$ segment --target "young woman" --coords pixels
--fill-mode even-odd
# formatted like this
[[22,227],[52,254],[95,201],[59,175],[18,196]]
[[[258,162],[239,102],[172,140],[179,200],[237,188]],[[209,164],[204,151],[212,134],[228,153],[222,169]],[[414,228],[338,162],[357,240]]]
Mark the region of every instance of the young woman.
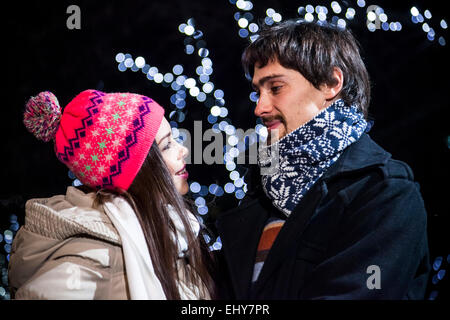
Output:
[[105,93],[93,90],[86,90],[73,99],[65,108],[63,115],[56,98],[51,92],[43,92],[28,101],[24,115],[24,124],[39,140],[54,141],[56,155],[77,177],[83,184],[81,188],[68,187],[65,195],[59,195],[46,199],[32,199],[27,202],[25,224],[18,232],[13,243],[9,267],[9,281],[13,299],[215,299],[215,287],[211,274],[211,257],[200,233],[200,226],[195,216],[188,210],[182,197],[188,190],[185,161],[188,151],[173,139],[170,125],[164,117],[164,109],[149,97],[128,93]]

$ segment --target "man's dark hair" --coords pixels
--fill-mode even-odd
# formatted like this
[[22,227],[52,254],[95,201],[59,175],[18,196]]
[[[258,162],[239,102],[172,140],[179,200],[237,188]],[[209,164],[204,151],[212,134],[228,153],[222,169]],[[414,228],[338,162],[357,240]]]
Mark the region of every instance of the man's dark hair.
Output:
[[343,71],[344,81],[340,96],[348,105],[357,105],[367,118],[370,99],[370,83],[368,73],[359,52],[359,44],[350,31],[328,23],[307,22],[303,20],[288,20],[278,24],[264,29],[259,33],[259,37],[246,48],[242,56],[242,63],[247,77],[252,77],[255,64],[259,67],[264,67],[269,62],[277,60],[284,67],[299,71],[317,90],[323,84],[333,85],[336,81],[333,77],[333,70],[335,66]]

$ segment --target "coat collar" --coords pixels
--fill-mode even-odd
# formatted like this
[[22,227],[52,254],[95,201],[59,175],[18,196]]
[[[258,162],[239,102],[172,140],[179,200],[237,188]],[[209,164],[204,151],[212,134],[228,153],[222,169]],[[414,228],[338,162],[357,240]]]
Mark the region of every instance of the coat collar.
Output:
[[[246,180],[249,190],[246,196],[238,207],[218,216],[217,224],[223,243],[223,248],[228,259],[232,280],[238,299],[244,299],[248,298],[257,244],[265,223],[270,214],[270,210],[276,210],[265,196],[260,185],[259,167],[251,167],[246,175]],[[318,203],[325,195],[327,189],[326,184],[333,179],[355,171],[361,171],[376,166],[383,165],[390,159],[391,155],[378,146],[366,133],[359,140],[347,148],[340,157],[317,182],[295,209],[281,230],[271,249],[278,254],[268,256],[255,287],[256,291],[276,269],[279,263],[288,252],[289,244],[300,238],[317,208]]]
[[327,170],[322,177],[323,180],[328,181],[335,177],[351,172],[363,170],[375,166],[384,165],[391,158],[391,154],[387,152],[372,140],[368,134],[363,134],[360,139],[346,149],[336,163]]

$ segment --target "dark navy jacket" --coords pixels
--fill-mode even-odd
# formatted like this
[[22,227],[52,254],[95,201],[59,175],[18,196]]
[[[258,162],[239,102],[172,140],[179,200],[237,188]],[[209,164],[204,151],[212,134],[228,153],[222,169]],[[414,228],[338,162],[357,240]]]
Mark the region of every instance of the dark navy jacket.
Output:
[[[249,190],[239,206],[219,216],[216,223],[222,243],[234,298],[239,299],[423,299],[430,270],[427,236],[427,217],[423,201],[410,169],[405,163],[395,160],[365,133],[359,140],[347,148],[339,158],[312,187],[286,221],[269,252],[257,281],[252,287],[251,280],[258,242],[267,219],[275,209],[264,193],[259,183],[259,172],[248,180]],[[370,265],[379,267],[380,290],[373,287],[375,272]]]

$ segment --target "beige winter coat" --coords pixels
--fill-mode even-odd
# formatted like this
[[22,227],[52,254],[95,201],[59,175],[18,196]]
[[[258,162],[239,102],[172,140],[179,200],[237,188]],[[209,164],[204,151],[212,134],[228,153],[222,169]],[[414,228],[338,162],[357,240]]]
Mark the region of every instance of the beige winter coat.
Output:
[[16,235],[12,245],[9,267],[9,283],[11,290],[11,297],[15,299],[130,299],[120,238],[109,217],[104,212],[92,208],[94,193],[86,194],[73,187],[68,187],[66,195],[59,195],[45,199],[34,199],[27,201],[25,222]]

